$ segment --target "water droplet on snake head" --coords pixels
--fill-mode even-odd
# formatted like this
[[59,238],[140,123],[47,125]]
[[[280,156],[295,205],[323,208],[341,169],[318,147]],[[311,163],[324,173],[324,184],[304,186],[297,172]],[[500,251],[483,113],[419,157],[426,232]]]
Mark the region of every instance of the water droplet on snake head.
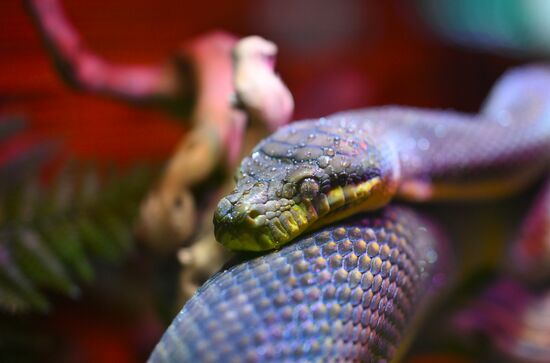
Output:
[[324,155],[322,156],[321,156],[317,159],[319,167],[324,168],[328,166],[330,161],[330,158],[328,156]]

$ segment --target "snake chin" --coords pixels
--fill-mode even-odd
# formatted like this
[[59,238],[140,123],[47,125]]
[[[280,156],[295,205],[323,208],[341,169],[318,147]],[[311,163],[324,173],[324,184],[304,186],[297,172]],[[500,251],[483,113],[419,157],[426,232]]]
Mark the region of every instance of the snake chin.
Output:
[[265,211],[265,206],[261,205],[252,207],[248,206],[241,207],[245,212],[236,214],[241,216],[237,222],[226,215],[217,219],[215,225],[215,232],[217,240],[228,248],[234,250],[262,251],[276,249],[282,246],[302,233],[307,227],[316,217],[316,213],[310,203],[303,203],[297,204],[290,200],[288,203],[276,210]]

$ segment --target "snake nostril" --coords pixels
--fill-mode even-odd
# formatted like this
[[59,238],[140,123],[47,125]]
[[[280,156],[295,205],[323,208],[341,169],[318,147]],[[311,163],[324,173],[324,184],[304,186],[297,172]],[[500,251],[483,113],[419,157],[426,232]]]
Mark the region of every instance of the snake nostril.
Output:
[[248,213],[248,216],[253,219],[254,219],[260,215],[261,214],[259,210],[254,209],[252,210]]

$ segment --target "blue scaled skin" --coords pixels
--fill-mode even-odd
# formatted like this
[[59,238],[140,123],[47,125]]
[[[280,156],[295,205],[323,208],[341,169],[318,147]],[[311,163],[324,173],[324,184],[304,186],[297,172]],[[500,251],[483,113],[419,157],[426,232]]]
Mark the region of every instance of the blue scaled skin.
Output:
[[432,227],[410,210],[393,207],[367,217],[361,216],[316,232],[276,252],[256,258],[218,274],[207,282],[185,306],[166,332],[150,358],[150,362],[278,362],[285,361],[322,362],[338,360],[343,361],[384,361],[393,357],[404,334],[408,334],[412,315],[428,303],[438,282],[444,281],[444,275],[439,269],[443,255],[438,235],[432,231]]

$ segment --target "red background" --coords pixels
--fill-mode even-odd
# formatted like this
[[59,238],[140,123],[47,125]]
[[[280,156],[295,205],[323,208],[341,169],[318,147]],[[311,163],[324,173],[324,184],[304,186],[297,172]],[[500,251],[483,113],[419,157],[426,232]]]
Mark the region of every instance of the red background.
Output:
[[[372,2],[360,1],[355,5],[362,12],[358,16],[361,26],[337,45],[331,44],[325,49],[321,40],[312,51],[299,51],[288,39],[269,28],[260,26],[263,19],[257,15],[266,1],[179,1],[175,0],[98,2],[93,0],[67,1],[63,4],[70,20],[81,33],[89,47],[111,61],[132,64],[162,62],[182,43],[196,35],[214,29],[223,29],[243,35],[258,33],[277,41],[280,49],[278,69],[296,97],[296,117],[317,116],[345,108],[391,103],[476,110],[492,82],[512,61],[499,57],[446,46],[440,42],[419,23],[413,9],[397,1]],[[145,159],[164,159],[181,136],[181,124],[164,113],[142,107],[133,107],[108,98],[97,97],[71,90],[58,78],[29,18],[19,1],[1,1],[0,9],[0,111],[26,115],[32,123],[34,132],[56,136],[63,139],[69,152],[86,159],[113,160],[122,163]],[[282,13],[279,26],[284,29],[286,18]],[[309,16],[315,17],[315,8]]]
[[[163,62],[180,45],[194,36],[213,29],[222,29],[242,35],[257,33],[277,42],[279,46],[278,70],[295,96],[297,118],[318,116],[346,108],[391,103],[433,107],[450,107],[467,111],[476,111],[493,81],[508,67],[522,60],[455,47],[442,42],[419,22],[414,10],[401,1],[354,1],[358,28],[349,30],[341,41],[324,43],[325,32],[313,38],[315,45],[305,49],[296,46],[300,34],[283,34],[275,30],[299,27],[299,23],[286,24],[288,14],[280,13],[273,26],[263,26],[262,7],[277,0],[189,1],[174,0],[136,1],[125,0],[111,1],[82,0],[63,3],[71,21],[82,35],[89,47],[110,61],[131,64]],[[0,0],[0,114],[25,114],[31,125],[30,130],[15,141],[20,147],[46,135],[64,140],[64,153],[82,159],[89,159],[124,165],[145,160],[165,160],[183,133],[182,122],[161,111],[128,105],[108,98],[94,96],[69,89],[58,77],[21,2]],[[54,322],[74,341],[76,361],[139,361],[133,349],[130,336],[137,324],[132,323],[122,327],[108,318],[85,315],[76,307],[55,315]],[[316,26],[316,9],[312,8],[303,20]]]

